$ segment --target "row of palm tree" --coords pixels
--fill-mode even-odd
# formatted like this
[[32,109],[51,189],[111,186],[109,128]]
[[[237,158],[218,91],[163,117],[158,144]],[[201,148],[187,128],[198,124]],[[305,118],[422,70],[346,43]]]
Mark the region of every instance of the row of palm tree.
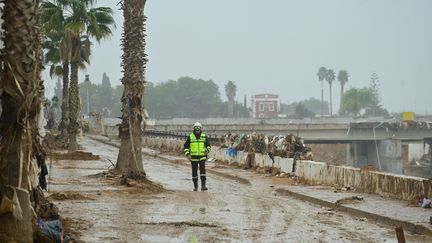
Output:
[[[322,85],[321,86],[321,114],[323,117],[324,113],[324,80],[328,81],[329,87],[329,95],[330,115],[333,115],[332,106],[332,86],[333,80],[334,82],[336,78],[335,71],[332,69],[328,69],[325,67],[320,67],[317,74],[318,78]],[[340,70],[337,77],[337,81],[339,82],[341,86],[340,95],[340,108],[342,104],[342,100],[344,92],[344,87],[346,83],[347,83],[349,79],[349,75],[347,71],[345,70]],[[339,113],[341,113],[341,109],[339,109]]]
[[62,76],[63,80],[62,117],[60,127],[62,135],[69,138],[69,150],[74,152],[77,148],[76,136],[79,130],[79,122],[78,117],[80,104],[79,102],[78,73],[80,68],[85,68],[86,64],[90,63],[89,58],[91,54],[91,40],[94,39],[99,42],[103,39],[108,37],[112,34],[112,30],[115,26],[113,16],[113,12],[111,8],[103,7],[93,7],[95,0],[44,0],[40,6],[41,13],[40,20],[46,34],[44,45],[45,51],[45,60],[46,64],[50,65],[50,75],[55,75]]
[[[63,77],[65,91],[63,108],[69,106],[69,111],[62,110],[69,119],[63,120],[63,125],[71,136],[76,136],[78,112],[78,71],[88,60],[92,37],[98,41],[110,35],[114,24],[111,8],[91,8],[96,0],[45,0],[41,5],[39,0],[2,0],[3,6],[0,17],[4,20],[2,24],[4,46],[0,53],[0,182],[0,196],[9,198],[20,210],[20,219],[16,218],[15,214],[7,213],[0,214],[1,230],[2,235],[7,237],[7,241],[32,242],[32,217],[29,191],[33,189],[30,179],[30,170],[34,167],[35,159],[43,153],[38,136],[37,120],[41,110],[43,97],[43,83],[40,77],[42,66],[42,39],[45,39],[44,43],[46,63],[51,64],[50,75],[59,75]],[[122,142],[116,167],[123,172],[137,172],[145,175],[142,165],[141,158],[141,127],[142,111],[141,102],[144,91],[144,70],[147,60],[144,53],[144,30],[145,17],[143,13],[145,0],[122,0],[122,5],[125,21],[123,40],[123,61],[124,77],[122,81],[125,87],[123,97],[123,122],[121,126]],[[125,160],[131,150],[135,160]],[[70,137],[71,141],[76,143],[76,139]],[[45,33],[45,37],[41,39],[41,33]],[[70,78],[70,90],[67,90]],[[122,153],[127,155],[122,157]]]

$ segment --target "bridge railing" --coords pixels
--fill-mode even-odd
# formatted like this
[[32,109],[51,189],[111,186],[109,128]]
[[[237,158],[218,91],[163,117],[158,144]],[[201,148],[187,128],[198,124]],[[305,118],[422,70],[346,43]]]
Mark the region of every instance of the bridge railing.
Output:
[[[143,133],[144,138],[145,137],[161,138],[168,139],[166,138],[181,140],[187,141],[186,140],[190,133],[181,132],[169,131],[148,130],[147,130]],[[212,134],[206,133],[208,139],[210,143],[215,144],[220,142],[222,137],[223,136],[221,136],[217,134]]]

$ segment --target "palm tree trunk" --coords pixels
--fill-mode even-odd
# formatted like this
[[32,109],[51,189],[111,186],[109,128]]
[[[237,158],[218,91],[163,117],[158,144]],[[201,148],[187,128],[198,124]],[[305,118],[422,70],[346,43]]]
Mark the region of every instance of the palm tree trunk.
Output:
[[322,79],[321,83],[322,81],[321,96],[321,118],[323,118],[324,114],[324,103],[323,99],[324,93],[324,82]]
[[34,137],[32,131],[37,131],[36,118],[41,105],[40,92],[40,80],[38,76],[39,63],[38,42],[37,14],[39,1],[35,0],[5,0],[3,12],[4,47],[1,58],[3,69],[1,75],[2,90],[1,101],[3,105],[3,110],[0,117],[0,198],[17,199],[22,212],[19,217],[12,213],[0,212],[0,241],[17,242],[32,242],[32,229],[29,190],[31,186],[29,181],[31,164],[34,157],[32,150],[34,142]]
[[63,78],[63,85],[62,98],[62,102],[61,109],[62,107],[61,121],[59,127],[59,129],[64,137],[68,137],[67,127],[68,129],[69,117],[69,87],[68,89],[69,83],[69,63],[68,61],[64,61],[62,65],[63,67],[63,74],[62,72]]
[[330,82],[329,87],[329,91],[330,93],[329,92],[330,96],[330,116],[332,116],[332,85]]
[[340,99],[340,103],[339,114],[342,115],[342,106],[344,90],[344,86],[345,85],[341,84]]
[[233,118],[234,116],[234,99],[232,98],[230,98],[228,102],[228,117]]
[[78,72],[79,66],[78,62],[74,61],[71,64],[71,74],[69,100],[69,122],[68,126],[69,140],[69,151],[72,152],[77,150],[78,146],[76,138],[78,133],[79,127],[78,118],[79,120],[79,112],[80,104],[79,100],[78,77]]
[[123,3],[124,26],[123,43],[123,51],[122,62],[124,73],[122,81],[124,88],[122,100],[122,123],[120,127],[119,136],[121,140],[120,148],[116,165],[116,170],[128,174],[145,175],[142,160],[142,130],[141,126],[143,115],[142,101],[144,92],[144,70],[147,60],[144,53],[145,43],[145,17],[143,12],[146,0],[125,0]]

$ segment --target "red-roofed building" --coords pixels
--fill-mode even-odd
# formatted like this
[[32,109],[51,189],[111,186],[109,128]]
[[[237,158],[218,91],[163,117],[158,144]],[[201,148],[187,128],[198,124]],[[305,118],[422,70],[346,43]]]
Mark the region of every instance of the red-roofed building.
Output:
[[252,105],[252,114],[254,118],[261,118],[265,119],[270,118],[277,118],[278,114],[280,110],[279,100],[279,96],[278,95],[263,93],[265,94],[258,94],[253,96],[251,101]]

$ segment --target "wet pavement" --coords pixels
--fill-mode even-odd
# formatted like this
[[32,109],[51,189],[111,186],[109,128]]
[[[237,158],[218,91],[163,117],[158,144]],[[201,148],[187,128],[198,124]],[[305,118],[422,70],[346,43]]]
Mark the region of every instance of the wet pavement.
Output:
[[[138,190],[114,184],[112,180],[90,176],[106,170],[112,166],[109,160],[116,162],[118,148],[85,138],[78,141],[84,150],[100,156],[102,160],[92,161],[70,161],[64,160],[52,161],[50,180],[50,193],[78,193],[88,199],[55,201],[62,215],[72,221],[74,230],[80,232],[80,239],[86,242],[397,242],[393,228],[380,224],[364,221],[360,218],[293,198],[276,192],[271,179],[260,175],[231,168],[219,168],[210,162],[207,166],[228,175],[222,176],[207,172],[209,192],[192,192],[192,187],[190,165],[176,157],[177,163],[170,162],[153,156],[143,156],[144,167],[149,179],[163,186],[167,190],[155,194],[143,193]],[[418,235],[412,235],[406,232],[407,242],[431,242],[432,238]],[[250,183],[239,182],[233,178],[236,174],[246,178]]]

